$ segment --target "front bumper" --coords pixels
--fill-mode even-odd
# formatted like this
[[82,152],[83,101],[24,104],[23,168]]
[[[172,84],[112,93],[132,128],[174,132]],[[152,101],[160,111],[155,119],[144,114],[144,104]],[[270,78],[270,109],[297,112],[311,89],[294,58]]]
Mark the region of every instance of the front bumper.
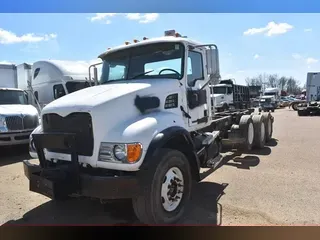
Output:
[[60,199],[73,194],[88,197],[103,199],[122,199],[131,198],[137,195],[139,191],[138,182],[136,177],[128,176],[93,176],[88,174],[80,173],[75,176],[79,181],[78,185],[75,185],[71,178],[65,178],[61,177],[68,174],[67,170],[62,168],[48,169],[44,175],[41,175],[46,171],[38,165],[33,164],[26,160],[23,161],[24,173],[29,180],[29,190],[43,195],[52,199]]
[[[35,134],[33,135],[40,163],[40,165],[36,165],[27,160],[23,161],[24,171],[25,175],[29,180],[29,190],[43,195],[53,199],[61,199],[74,194],[82,196],[103,199],[119,199],[132,198],[138,195],[140,190],[138,180],[135,175],[116,176],[115,174],[98,173],[94,172],[88,173],[84,168],[80,167],[77,154],[74,152],[75,136],[68,134],[58,134]],[[52,147],[59,149],[70,150],[71,158],[71,162],[67,162],[59,165],[49,164],[50,162],[45,159],[43,152],[43,148],[49,148]]]
[[24,144],[28,144],[29,142],[29,137],[32,131],[24,131],[22,132],[15,132],[1,133],[0,136],[0,146],[17,145]]

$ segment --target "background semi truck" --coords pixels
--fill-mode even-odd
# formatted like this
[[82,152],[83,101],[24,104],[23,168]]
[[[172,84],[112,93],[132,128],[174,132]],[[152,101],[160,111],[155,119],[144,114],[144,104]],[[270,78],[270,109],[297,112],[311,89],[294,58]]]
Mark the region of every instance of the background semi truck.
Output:
[[306,101],[297,105],[297,110],[298,116],[299,116],[320,115],[320,73],[318,72],[311,72],[307,74],[306,89]]
[[[102,74],[97,85],[69,94],[50,103],[41,111],[42,123],[33,133],[30,140],[30,149],[39,159],[39,165],[26,160],[23,165],[26,176],[29,180],[30,190],[44,195],[58,201],[74,195],[96,198],[103,200],[131,198],[135,213],[140,221],[147,224],[168,224],[178,222],[185,213],[191,195],[194,182],[200,181],[200,168],[215,168],[222,162],[221,147],[229,143],[246,152],[253,148],[263,148],[266,141],[270,140],[273,132],[273,118],[269,112],[261,114],[250,109],[236,109],[217,114],[211,103],[210,86],[220,82],[220,70],[217,45],[211,44],[202,44],[181,36],[173,30],[165,31],[165,36],[159,38],[138,40],[110,49],[99,56],[103,61]],[[95,73],[94,79],[98,79]]]
[[53,101],[65,95],[73,92],[90,86],[88,76],[88,72],[89,64],[82,62],[71,61],[51,60],[44,60],[33,63],[32,68],[32,77],[31,83],[34,94],[40,104],[41,108]]
[[281,93],[280,89],[276,88],[266,88],[263,93],[263,96],[262,97],[266,96],[267,98],[265,99],[269,99],[270,96],[271,98],[271,105],[273,105],[273,109],[276,109],[277,108],[280,101],[281,94],[279,93]]
[[14,145],[23,144],[29,144],[29,137],[31,133],[39,124],[39,114],[36,108],[29,104],[29,99],[28,92],[18,88],[19,82],[18,83],[17,67],[14,65],[1,64],[0,67],[0,146]]

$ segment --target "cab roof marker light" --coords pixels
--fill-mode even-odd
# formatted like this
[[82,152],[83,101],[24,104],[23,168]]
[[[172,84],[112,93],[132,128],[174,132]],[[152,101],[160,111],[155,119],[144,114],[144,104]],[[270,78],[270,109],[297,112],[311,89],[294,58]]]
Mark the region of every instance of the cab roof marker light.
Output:
[[134,43],[138,43],[139,41],[136,39],[133,40]]
[[131,43],[127,41],[126,40],[125,45],[129,45]]
[[148,40],[148,38],[147,37],[143,37],[143,40]]

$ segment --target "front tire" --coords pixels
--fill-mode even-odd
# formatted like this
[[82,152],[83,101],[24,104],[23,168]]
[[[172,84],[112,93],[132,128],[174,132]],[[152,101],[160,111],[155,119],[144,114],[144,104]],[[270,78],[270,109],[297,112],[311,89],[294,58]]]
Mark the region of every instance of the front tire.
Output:
[[143,188],[141,195],[133,199],[133,208],[138,219],[145,224],[173,224],[180,220],[183,216],[186,210],[186,205],[190,200],[192,184],[192,178],[190,166],[188,160],[184,154],[176,150],[168,149],[160,149],[156,157],[156,158],[160,160],[144,173],[148,175],[142,179]]

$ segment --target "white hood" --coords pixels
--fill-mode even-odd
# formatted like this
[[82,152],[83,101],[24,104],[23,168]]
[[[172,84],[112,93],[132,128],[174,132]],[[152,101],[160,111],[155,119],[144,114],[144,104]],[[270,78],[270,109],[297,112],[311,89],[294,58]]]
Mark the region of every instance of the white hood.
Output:
[[[178,80],[172,79],[147,79],[145,80],[132,80],[125,83],[121,82],[89,87],[67,95],[48,104],[42,111],[42,115],[50,113],[55,113],[64,117],[74,112],[89,112],[92,117],[92,119],[95,143],[94,148],[94,155],[91,157],[80,157],[79,161],[88,163],[92,166],[97,166],[98,150],[100,146],[100,142],[132,142],[136,141],[134,135],[130,136],[124,132],[128,125],[137,121],[142,116],[135,104],[135,99],[138,94],[140,97],[147,96],[152,96],[160,98],[160,107],[155,111],[164,110],[164,103],[167,96],[173,93],[180,93],[181,87]],[[174,109],[181,114],[181,110]]]
[[13,104],[10,104],[6,105],[0,105],[0,115],[17,115],[21,114],[26,115],[37,115],[38,113],[37,109],[33,106],[31,105]]
[[136,95],[150,95],[155,96],[159,93],[177,91],[179,87],[179,83],[178,80],[172,79],[166,79],[156,80],[152,79],[150,80],[147,79],[143,80],[132,80],[129,82],[123,82],[113,83],[91,87],[86,88],[64,96],[50,103],[43,108],[42,114],[51,113],[56,113],[61,116],[65,116],[73,112],[91,112],[92,109],[96,109],[107,103],[116,102],[121,107],[130,107],[122,104],[127,104],[125,96],[129,97],[130,101],[136,97]]

